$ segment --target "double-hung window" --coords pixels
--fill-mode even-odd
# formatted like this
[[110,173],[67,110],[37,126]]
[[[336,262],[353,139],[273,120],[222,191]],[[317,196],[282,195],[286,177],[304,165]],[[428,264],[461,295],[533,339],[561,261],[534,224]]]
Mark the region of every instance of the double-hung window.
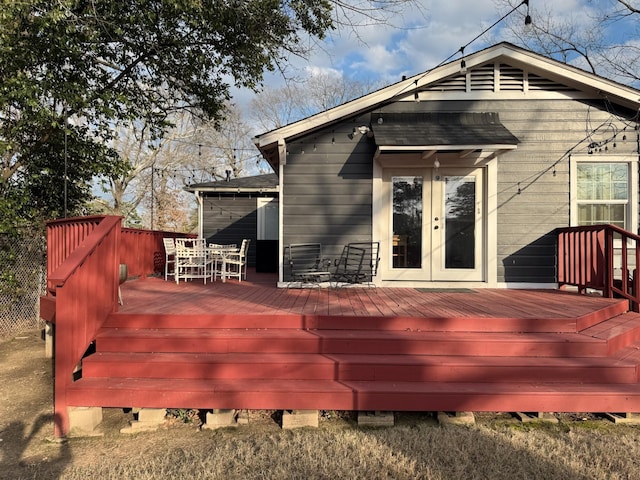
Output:
[[580,156],[576,157],[571,156],[571,225],[576,226],[583,226],[599,224],[612,224],[624,229],[635,232],[637,228],[637,172],[637,160],[627,157],[605,156],[607,157]]

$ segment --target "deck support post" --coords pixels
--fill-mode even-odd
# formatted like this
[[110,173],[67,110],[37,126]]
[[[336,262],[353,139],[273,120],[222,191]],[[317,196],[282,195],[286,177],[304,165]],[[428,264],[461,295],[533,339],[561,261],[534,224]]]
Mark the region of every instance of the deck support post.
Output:
[[553,413],[545,412],[515,412],[514,414],[520,421],[524,423],[531,422],[539,422],[558,423],[558,420]]
[[68,407],[69,427],[69,436],[75,437],[92,436],[102,436],[103,434],[95,430],[98,425],[102,422],[103,416],[102,407]]
[[319,410],[290,410],[292,411],[284,410],[282,418],[282,429],[291,429],[305,427],[319,427]]
[[45,324],[43,334],[45,342],[45,358],[53,359],[54,353],[54,325],[50,322],[46,321]]
[[605,417],[617,424],[621,424],[640,425],[640,414],[636,413],[604,413]]
[[214,429],[230,427],[238,427],[238,416],[236,410],[232,409],[213,409],[212,413],[207,411],[205,423],[202,425],[202,429]]
[[379,411],[359,411],[357,419],[358,426],[363,427],[394,427],[394,413],[386,411],[385,412]]
[[473,412],[441,412],[443,411],[437,413],[437,419],[439,424],[467,425],[471,425],[475,424],[475,416]]
[[130,426],[122,428],[119,432],[123,433],[135,433],[143,431],[150,431],[157,430],[162,423],[164,423],[166,414],[166,409],[146,408],[141,408],[139,409],[134,409],[134,412],[137,411],[137,420],[130,421]]

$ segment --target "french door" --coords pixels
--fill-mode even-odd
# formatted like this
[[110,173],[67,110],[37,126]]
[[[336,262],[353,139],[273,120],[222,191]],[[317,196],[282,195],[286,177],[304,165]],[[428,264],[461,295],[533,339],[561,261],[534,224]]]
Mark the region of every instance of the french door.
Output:
[[382,213],[387,222],[387,247],[382,261],[386,262],[383,278],[391,280],[426,281],[483,281],[484,262],[483,181],[481,168],[399,168],[385,170],[383,176],[386,212]]

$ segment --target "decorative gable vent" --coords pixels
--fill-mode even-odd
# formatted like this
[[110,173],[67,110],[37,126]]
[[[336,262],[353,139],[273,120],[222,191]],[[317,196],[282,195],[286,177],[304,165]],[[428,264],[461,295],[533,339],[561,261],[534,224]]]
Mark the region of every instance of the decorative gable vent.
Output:
[[561,84],[549,79],[530,73],[529,72],[528,78],[529,90],[536,91],[571,91],[575,90],[574,88]]
[[510,65],[500,64],[500,90],[505,91],[524,91],[524,71],[520,69],[509,66]]
[[486,64],[471,69],[466,73],[460,73],[425,87],[424,91],[443,92],[505,91],[512,91],[523,92],[527,90],[532,91],[571,91],[576,89],[531,73],[527,73],[521,69],[504,64],[497,65],[491,64]]
[[425,91],[435,91],[439,92],[441,91],[466,92],[466,76],[461,74],[456,76],[448,78],[436,83],[429,86],[425,88]]
[[472,69],[469,73],[470,89],[472,91],[494,91],[495,87],[495,81],[494,66],[491,64]]

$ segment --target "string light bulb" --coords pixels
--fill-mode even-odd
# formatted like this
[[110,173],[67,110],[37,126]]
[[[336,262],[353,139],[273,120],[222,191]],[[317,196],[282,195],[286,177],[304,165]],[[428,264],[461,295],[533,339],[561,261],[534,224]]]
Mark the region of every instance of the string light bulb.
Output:
[[522,3],[526,5],[527,9],[524,22],[525,30],[530,30],[532,26],[532,19],[530,15],[529,8],[529,0],[523,0],[523,2]]
[[460,73],[465,74],[467,73],[467,69],[466,62],[464,56],[464,48],[466,47],[462,46],[464,47],[460,47],[459,51],[461,54],[462,55],[460,67]]

